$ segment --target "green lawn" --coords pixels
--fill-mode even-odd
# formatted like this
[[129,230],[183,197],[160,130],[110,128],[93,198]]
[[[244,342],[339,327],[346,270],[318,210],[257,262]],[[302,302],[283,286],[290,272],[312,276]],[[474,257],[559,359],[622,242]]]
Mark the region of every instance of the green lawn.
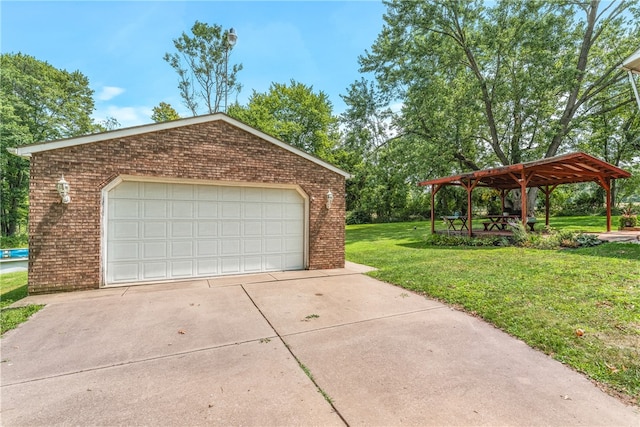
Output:
[[[347,226],[346,256],[348,260],[378,268],[371,276],[432,297],[480,316],[500,328],[592,378],[614,393],[619,393],[637,405],[640,401],[640,245],[607,243],[596,247],[567,250],[541,250],[512,247],[435,247],[426,245],[424,238],[430,231],[430,223],[424,222]],[[569,222],[578,230],[603,231],[604,219],[593,221],[592,217],[578,218],[552,218],[551,226],[564,229]],[[578,329],[585,331],[581,337],[576,334]]]
[[11,309],[6,307],[27,296],[27,272],[16,272],[14,273],[8,273],[0,275],[0,335],[24,322],[33,314],[44,306],[38,305],[29,305],[25,307],[15,308]]

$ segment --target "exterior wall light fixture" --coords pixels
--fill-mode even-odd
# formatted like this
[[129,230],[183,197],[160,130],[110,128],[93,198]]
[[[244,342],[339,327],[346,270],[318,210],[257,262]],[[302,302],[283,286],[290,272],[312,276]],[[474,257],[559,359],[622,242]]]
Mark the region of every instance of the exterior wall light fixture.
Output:
[[62,174],[62,178],[57,182],[56,187],[57,191],[59,194],[61,198],[61,202],[64,204],[68,204],[72,201],[69,195],[70,186],[69,184],[65,179],[63,175]]
[[326,196],[327,199],[326,204],[326,208],[329,209],[331,208],[332,203],[334,199],[334,196],[330,189]]

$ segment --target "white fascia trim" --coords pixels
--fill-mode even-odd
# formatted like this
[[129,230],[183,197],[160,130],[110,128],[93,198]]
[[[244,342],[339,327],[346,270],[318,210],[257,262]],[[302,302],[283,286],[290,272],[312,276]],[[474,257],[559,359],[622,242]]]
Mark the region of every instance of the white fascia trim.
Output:
[[640,74],[640,49],[639,49],[622,63],[622,69],[636,73]]
[[221,120],[229,124],[308,160],[347,178],[351,178],[350,174],[334,166],[258,130],[221,113],[199,116],[171,121],[144,125],[78,137],[70,138],[13,148],[8,148],[10,153],[23,157],[30,157],[34,153],[47,151],[103,141],[171,129],[197,124]]

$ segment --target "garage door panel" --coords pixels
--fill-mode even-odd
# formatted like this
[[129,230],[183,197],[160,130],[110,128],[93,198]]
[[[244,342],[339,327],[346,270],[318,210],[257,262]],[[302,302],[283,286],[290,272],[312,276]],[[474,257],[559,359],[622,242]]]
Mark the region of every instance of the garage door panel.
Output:
[[193,231],[194,233],[194,224],[191,222],[175,221],[170,224],[171,228],[171,238],[185,238],[189,237],[189,238],[194,236]]
[[248,219],[261,219],[263,215],[262,214],[262,209],[263,203],[257,203],[249,202],[244,204],[243,218]]
[[262,234],[262,221],[243,221],[243,231],[242,235],[246,237],[261,236]]
[[107,266],[109,271],[112,275],[114,282],[133,282],[138,281],[140,276],[138,263],[114,263]]
[[251,256],[243,257],[243,263],[244,261],[243,269],[243,273],[247,273],[262,272],[262,256],[257,256]]
[[143,203],[143,219],[163,218],[167,218],[167,212],[168,204],[166,201],[158,200],[144,200]]
[[219,241],[217,240],[198,240],[197,243],[197,252],[196,256],[201,257],[206,257],[217,256],[219,253],[218,249],[218,245]]
[[266,202],[271,202],[279,204],[283,202],[283,194],[289,190],[277,189],[263,189],[263,201]]
[[167,262],[163,261],[159,261],[157,262],[143,262],[142,265],[143,276],[143,280],[160,280],[164,279],[168,277],[167,272]]
[[149,242],[143,242],[143,250],[142,259],[146,260],[149,259],[166,259],[168,256],[168,246],[166,241],[153,241]]
[[138,242],[128,242],[118,242],[113,244],[110,248],[109,254],[109,259],[113,261],[129,261],[133,259],[138,259],[139,255],[139,246]]
[[134,239],[139,238],[139,225],[138,221],[122,221],[114,224],[110,229],[110,238],[123,239],[131,238]]
[[221,223],[221,236],[226,237],[239,237],[241,234],[241,221],[232,221],[228,220]]
[[221,247],[222,248],[221,255],[240,255],[240,250],[241,244],[240,239],[223,239]]
[[221,274],[238,274],[242,271],[240,267],[241,262],[239,257],[221,257]]
[[109,210],[113,219],[139,219],[139,210],[140,202],[135,200],[123,199],[118,199],[114,200],[109,200]]
[[112,190],[112,197],[120,199],[134,199],[136,200],[140,198],[139,189],[139,183],[131,181],[125,181]]
[[212,276],[220,274],[218,268],[219,260],[216,258],[204,258],[202,259],[198,259],[194,262],[196,262],[196,271],[197,275],[202,276]]
[[268,254],[273,253],[279,253],[283,251],[282,239],[278,238],[275,239],[271,238],[267,238],[269,239],[265,239],[265,243],[264,252]]
[[201,219],[205,219],[218,218],[218,202],[206,202],[198,201],[197,204],[197,216]]
[[264,271],[277,271],[284,270],[284,264],[282,255],[268,255],[264,257]]
[[218,193],[219,187],[204,185],[196,185],[196,192],[195,192],[197,200],[201,200],[218,201]]
[[289,219],[295,219],[302,218],[303,214],[303,206],[299,205],[287,204],[288,205],[283,205],[284,207],[284,218]]
[[281,219],[283,216],[283,206],[279,204],[269,203],[264,205],[263,210],[263,218],[268,219]]
[[167,230],[168,224],[163,221],[147,221],[142,223],[144,232],[143,233],[143,238],[148,239],[161,238],[163,239],[167,237]]
[[173,184],[169,186],[170,198],[174,200],[195,200],[194,190],[195,190],[193,185],[185,184]]
[[303,233],[303,222],[301,221],[291,220],[286,222],[284,226],[285,230],[284,234],[287,236],[301,236]]
[[265,221],[263,222],[264,230],[264,235],[267,236],[279,236],[283,234],[284,224],[280,221]]
[[197,226],[197,235],[200,237],[214,237],[218,236],[218,222],[206,221],[199,221],[196,226]]
[[193,275],[193,260],[183,260],[179,261],[171,261],[171,278],[185,277],[189,277]]
[[211,276],[304,268],[304,199],[295,191],[289,189],[136,182],[125,181],[108,192],[106,284],[166,280],[178,278]]
[[285,255],[285,263],[283,267],[284,270],[293,270],[302,269],[303,267],[303,263],[299,256],[295,255]]
[[298,253],[302,251],[303,249],[303,245],[301,240],[297,238],[288,238],[284,240],[285,242],[285,252],[290,253],[294,252]]
[[241,218],[241,205],[237,203],[233,203],[223,202],[221,206],[221,218],[226,219],[236,219]]
[[193,247],[195,243],[190,240],[183,241],[171,241],[170,251],[171,249],[170,257],[174,259],[179,258],[191,258],[194,256],[194,252]]
[[172,201],[171,204],[171,211],[170,209],[172,219],[190,219],[194,217],[194,201]]
[[242,201],[242,187],[220,187],[221,200],[226,201]]
[[264,189],[256,188],[244,188],[243,191],[243,200],[249,202],[253,201],[258,202],[262,202],[263,197]]
[[148,182],[144,183],[140,183],[143,189],[142,194],[143,199],[156,199],[163,200],[167,199],[167,189],[168,185],[163,183],[153,183]]
[[243,239],[242,244],[243,242],[243,248],[242,253],[247,255],[260,254],[263,252],[262,245],[262,239]]

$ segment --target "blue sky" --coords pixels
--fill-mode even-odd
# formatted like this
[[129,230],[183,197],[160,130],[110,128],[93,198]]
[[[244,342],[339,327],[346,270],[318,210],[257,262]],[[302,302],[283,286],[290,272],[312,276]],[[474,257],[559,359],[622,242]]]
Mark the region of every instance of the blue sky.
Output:
[[4,1],[0,2],[1,30],[1,49],[3,53],[23,53],[47,62],[57,68],[81,72],[89,78],[96,105],[95,120],[115,117],[123,127],[150,123],[151,108],[162,101],[170,103],[184,116],[189,116],[179,97],[176,72],[162,59],[165,52],[174,52],[172,40],[189,31],[196,20],[237,30],[238,40],[229,63],[242,63],[244,68],[237,76],[244,87],[237,100],[243,105],[253,91],[266,92],[272,82],[287,83],[293,79],[328,94],[337,115],[346,108],[339,95],[345,93],[349,84],[361,77],[357,57],[371,47],[382,27],[385,8],[380,1],[367,1],[188,1],[176,2],[154,1],[104,1],[62,2]]

